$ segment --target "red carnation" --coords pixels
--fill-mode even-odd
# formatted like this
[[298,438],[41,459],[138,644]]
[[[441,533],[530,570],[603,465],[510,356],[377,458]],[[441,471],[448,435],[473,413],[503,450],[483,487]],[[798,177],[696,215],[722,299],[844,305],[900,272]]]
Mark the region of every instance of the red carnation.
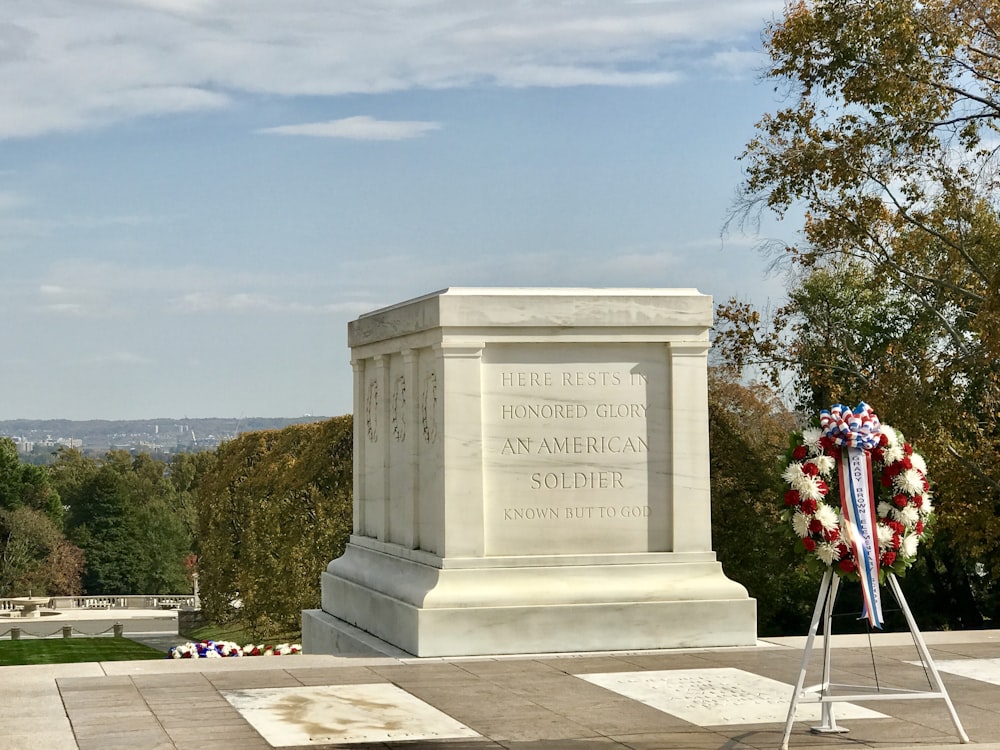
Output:
[[881,433],[879,437],[879,447],[884,447],[888,445],[889,441],[887,436],[885,433]]
[[892,551],[888,551],[883,555],[883,559],[882,563],[886,566],[891,566],[895,561],[896,557],[896,553]]
[[909,456],[912,455],[913,451],[912,446],[908,443],[904,443],[903,449],[905,454],[905,455]]
[[891,541],[891,547],[894,549],[899,549],[901,546],[901,536],[898,534],[894,534]]
[[894,495],[893,500],[894,504],[899,508],[903,508],[907,505],[909,498],[907,495],[901,493]]
[[872,449],[871,453],[873,460],[879,463],[884,462],[884,453],[880,448],[876,448]]
[[818,476],[819,472],[818,467],[814,463],[808,462],[802,465],[802,469],[803,473],[809,476],[813,477]]
[[802,501],[800,506],[803,513],[810,514],[814,513],[817,509],[817,505],[816,501],[810,498]]
[[800,445],[794,449],[792,453],[792,458],[796,461],[800,461],[807,457],[808,452],[806,446]]
[[824,531],[824,537],[826,541],[831,542],[839,540],[840,536],[839,530],[835,528]]
[[786,506],[793,506],[797,505],[800,501],[800,493],[796,490],[788,490],[784,496],[784,502]]
[[828,494],[829,488],[826,482],[820,479],[816,481],[817,489],[824,495]]
[[816,544],[815,540],[809,537],[807,537],[802,539],[802,543],[807,551],[812,552],[815,550]]
[[823,526],[821,522],[817,519],[810,520],[809,529],[810,533],[814,533],[813,534],[821,532],[823,530]]
[[892,486],[893,480],[893,476],[889,473],[888,468],[881,474],[880,483],[883,487],[888,488]]
[[902,469],[897,469],[897,474],[902,470],[908,470],[914,467],[911,460],[909,457],[905,457],[896,463]]
[[849,552],[847,547],[844,543],[840,543],[837,548],[838,554],[840,558],[846,558]]
[[854,572],[855,568],[855,564],[852,560],[848,559],[843,559],[838,562],[838,566],[840,570],[846,573],[850,573]]
[[918,520],[915,526],[915,530],[918,535],[922,534],[924,531],[924,524],[922,520]]
[[902,523],[898,521],[890,521],[887,525],[894,530],[895,533],[900,534],[904,533],[904,527]]
[[929,491],[930,487],[929,483],[926,477],[922,477],[922,485],[925,492]]
[[920,495],[915,495],[912,499],[914,503],[917,508],[921,508],[923,504],[923,497]]
[[831,454],[835,452],[836,446],[832,438],[827,436],[823,436],[819,439],[819,443],[826,453]]

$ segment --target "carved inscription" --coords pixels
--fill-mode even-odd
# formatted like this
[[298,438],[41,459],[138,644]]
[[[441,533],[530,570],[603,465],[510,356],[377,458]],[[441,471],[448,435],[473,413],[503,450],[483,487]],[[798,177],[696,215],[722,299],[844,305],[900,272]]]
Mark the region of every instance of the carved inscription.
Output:
[[598,345],[568,343],[542,346],[519,345],[488,347],[484,355],[483,388],[483,451],[486,491],[486,542],[491,554],[628,552],[661,550],[660,538],[668,519],[665,500],[666,413],[665,402],[667,363],[662,346],[606,343]]
[[[588,370],[563,368],[559,369],[499,369],[498,422],[511,433],[500,438],[496,445],[501,456],[537,456],[564,460],[569,464],[579,464],[581,459],[600,463],[603,456],[639,456],[650,451],[645,431],[648,405],[645,401],[646,374],[612,369]],[[575,490],[620,490],[626,488],[626,471],[597,469],[586,471],[528,471],[527,489],[534,491]],[[530,515],[516,513],[517,508],[504,508],[505,519],[530,519]],[[613,507],[602,508],[601,517],[612,517]],[[518,429],[522,424],[533,430],[534,434],[519,433]],[[559,517],[558,509],[553,508],[554,514],[536,517]],[[620,400],[601,399],[605,396],[624,397]],[[565,518],[579,517],[567,512]],[[575,395],[582,400],[571,400]]]

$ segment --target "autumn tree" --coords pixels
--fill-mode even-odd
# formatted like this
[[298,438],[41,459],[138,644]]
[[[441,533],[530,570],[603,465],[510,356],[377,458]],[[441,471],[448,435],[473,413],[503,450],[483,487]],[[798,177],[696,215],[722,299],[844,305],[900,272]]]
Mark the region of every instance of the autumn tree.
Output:
[[199,554],[198,564],[203,606],[208,616],[218,622],[236,619],[258,637],[299,629],[302,610],[320,606],[320,576],[329,561],[342,554],[351,528],[352,500],[352,419],[346,416],[315,424],[294,426],[279,430],[247,433],[219,447],[215,463],[204,474],[197,487]]
[[81,577],[83,569],[83,552],[67,541],[62,532],[45,513],[23,506],[12,510],[0,510],[0,597],[32,595],[75,595],[81,593]]
[[871,402],[885,420],[902,429],[930,459],[938,497],[938,524],[928,573],[956,625],[979,625],[982,615],[1000,617],[994,584],[1000,572],[1000,267],[1000,198],[994,134],[1000,124],[1000,0],[913,0],[801,0],[788,5],[783,18],[766,29],[765,42],[772,61],[766,74],[787,97],[786,106],[763,117],[743,157],[747,176],[734,220],[753,221],[762,211],[805,216],[799,241],[781,248],[791,262],[789,303],[768,320],[749,306],[734,301],[720,310],[719,349],[734,368],[753,363],[777,380],[790,374],[796,379],[798,404],[811,413],[835,400]]
[[795,425],[794,418],[772,388],[762,384],[745,384],[721,371],[713,371],[709,379],[709,419],[713,547],[728,577],[740,582],[757,601],[758,632],[763,635],[780,635],[803,632],[808,626],[816,583],[807,573],[802,556],[795,551],[789,532],[781,520],[779,499],[784,489],[776,467]]

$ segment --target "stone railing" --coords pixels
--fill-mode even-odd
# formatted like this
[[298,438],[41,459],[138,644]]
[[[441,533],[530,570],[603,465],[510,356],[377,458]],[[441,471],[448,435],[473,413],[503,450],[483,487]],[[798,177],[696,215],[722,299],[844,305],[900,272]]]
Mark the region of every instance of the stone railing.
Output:
[[[194,606],[194,595],[120,595],[88,596],[56,596],[49,599],[48,608],[57,610],[78,609],[159,609],[170,610]],[[0,597],[0,611],[9,611],[21,609],[21,605],[17,603],[17,598],[4,599]]]

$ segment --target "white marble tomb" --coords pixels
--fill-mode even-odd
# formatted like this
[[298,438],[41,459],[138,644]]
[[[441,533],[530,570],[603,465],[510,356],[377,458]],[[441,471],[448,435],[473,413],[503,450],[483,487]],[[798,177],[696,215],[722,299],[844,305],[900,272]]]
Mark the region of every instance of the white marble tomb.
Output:
[[304,649],[315,654],[349,650],[354,627],[413,655],[434,656],[562,652],[754,644],[756,605],[742,587],[725,577],[711,547],[707,396],[708,332],[712,322],[712,299],[691,289],[610,289],[452,288],[367,314],[348,325],[354,372],[354,529],[345,553],[322,573],[322,609],[303,612]]

